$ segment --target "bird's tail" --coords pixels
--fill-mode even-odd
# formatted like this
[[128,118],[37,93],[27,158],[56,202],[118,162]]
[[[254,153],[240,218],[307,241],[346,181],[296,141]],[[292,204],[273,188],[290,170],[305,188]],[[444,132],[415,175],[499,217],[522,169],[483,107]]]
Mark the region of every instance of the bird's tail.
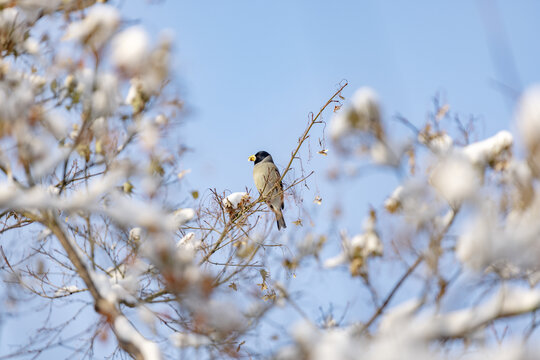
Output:
[[281,230],[281,228],[286,228],[286,224],[281,210],[279,209],[277,209],[273,212],[275,213],[278,230]]

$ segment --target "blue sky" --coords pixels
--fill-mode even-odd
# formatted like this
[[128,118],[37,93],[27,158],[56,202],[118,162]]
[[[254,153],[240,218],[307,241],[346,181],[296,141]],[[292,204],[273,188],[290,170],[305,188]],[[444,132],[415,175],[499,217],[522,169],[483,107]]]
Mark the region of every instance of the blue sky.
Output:
[[[271,153],[278,165],[285,166],[311,110],[316,112],[344,78],[350,83],[343,94],[350,95],[360,86],[369,86],[378,91],[386,119],[400,113],[416,124],[423,124],[428,111],[432,109],[432,98],[437,92],[464,120],[473,114],[481,119],[476,129],[476,138],[484,138],[512,125],[513,101],[496,83],[501,83],[517,92],[540,79],[540,54],[536,34],[540,33],[540,24],[535,17],[540,11],[540,3],[533,1],[506,2],[498,1],[407,2],[389,1],[260,1],[201,2],[167,1],[157,5],[144,1],[124,2],[123,11],[134,19],[139,19],[154,35],[164,28],[172,29],[175,34],[176,55],[174,69],[189,111],[184,118],[187,124],[180,128],[177,138],[195,150],[186,156],[184,166],[193,170],[186,182],[186,190],[196,189],[203,193],[208,188],[236,191],[252,186],[251,165],[246,160],[250,154],[263,149]],[[376,176],[349,184],[343,190],[354,196],[354,203],[346,205],[356,218],[367,209],[367,203],[378,204],[392,189],[393,184]],[[337,184],[327,185],[324,172],[332,165],[334,159],[315,156],[309,165],[318,172],[312,182],[325,200],[337,196]],[[322,131],[318,128],[313,135],[320,136]],[[401,127],[389,121],[391,128]],[[367,187],[375,191],[361,191]],[[328,111],[325,121],[332,116]]]
[[[494,80],[509,82],[494,66],[499,56],[491,56],[487,40],[495,31],[486,24],[486,9],[496,8],[522,83],[506,84],[515,88],[535,82],[540,76],[538,44],[535,35],[540,32],[540,26],[535,17],[540,9],[540,4],[530,0],[510,3],[473,1],[436,2],[420,1],[414,6],[406,2],[346,1],[327,2],[317,1],[250,1],[221,2],[165,2],[157,6],[142,2],[124,3],[123,9],[131,16],[142,19],[145,26],[153,32],[169,27],[176,35],[176,58],[174,68],[184,93],[184,98],[191,112],[186,119],[188,124],[180,129],[179,140],[187,142],[196,152],[185,160],[188,166],[198,170],[193,177],[201,175],[196,184],[202,188],[220,185],[214,181],[218,175],[223,187],[234,189],[244,186],[251,170],[245,163],[246,156],[259,149],[266,149],[285,165],[286,159],[304,126],[309,111],[317,111],[343,78],[350,82],[345,94],[349,95],[360,86],[372,86],[379,94],[387,118],[399,112],[416,123],[422,123],[431,107],[431,97],[437,92],[443,93],[452,110],[464,115],[477,114],[485,119],[485,128],[479,136],[483,137],[509,125],[512,112],[503,95],[494,84]],[[214,161],[217,152],[228,161]]]

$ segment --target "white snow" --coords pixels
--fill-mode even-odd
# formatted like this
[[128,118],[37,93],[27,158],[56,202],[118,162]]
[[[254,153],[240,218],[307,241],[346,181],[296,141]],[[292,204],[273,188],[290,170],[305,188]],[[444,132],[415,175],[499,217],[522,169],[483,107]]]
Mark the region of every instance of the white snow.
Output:
[[[96,177],[91,179],[87,188],[82,188],[66,196],[60,197],[50,192],[47,187],[35,186],[27,191],[22,191],[10,181],[0,182],[0,206],[12,208],[35,209],[55,209],[67,211],[92,211],[109,216],[114,221],[129,226],[135,226],[162,231],[176,231],[179,227],[192,220],[196,215],[195,211],[189,208],[177,210],[171,213],[156,205],[141,200],[135,197],[127,197],[116,188],[125,181],[126,171],[121,165],[109,170],[107,174],[101,177]],[[106,204],[101,200],[107,195]]]
[[504,152],[510,149],[513,143],[513,136],[507,131],[500,131],[495,135],[485,140],[473,143],[467,146],[463,150],[463,152],[473,164],[484,167],[494,160]]
[[340,111],[334,115],[331,120],[329,126],[329,132],[330,136],[334,141],[338,140],[349,132],[351,127],[347,117],[347,113],[344,111]]
[[359,113],[364,113],[368,117],[378,116],[379,101],[376,92],[372,88],[368,87],[361,87],[354,93],[351,99],[352,107]]
[[223,205],[227,208],[237,209],[240,203],[248,203],[250,200],[250,196],[245,192],[234,192],[229,195],[222,200]]
[[103,298],[112,303],[116,303],[124,298],[125,292],[121,289],[117,287],[113,289],[113,285],[116,285],[114,279],[102,273],[99,273],[89,270],[93,282],[98,290],[99,293]]
[[116,8],[110,5],[96,5],[89,10],[86,17],[82,20],[74,22],[68,26],[65,34],[64,39],[69,40],[76,40],[95,49],[99,49],[109,40],[116,30],[120,23],[120,16]]
[[453,148],[453,140],[448,134],[444,133],[440,134],[434,138],[426,139],[424,135],[421,132],[418,137],[419,142],[427,145],[434,153],[439,154],[444,154]]
[[[36,88],[29,79],[22,77],[21,74],[14,71],[5,63],[0,62],[0,73],[5,71],[5,77],[4,81],[0,81],[0,121],[15,122],[19,119],[27,116],[34,102],[35,95],[38,92]],[[21,123],[19,126],[23,126]]]
[[60,296],[69,295],[78,291],[79,291],[79,288],[77,286],[73,285],[68,285],[70,286],[65,286],[58,289],[56,291],[54,294],[56,296]]
[[128,342],[136,346],[140,351],[144,359],[145,360],[157,360],[161,359],[161,354],[157,344],[153,343],[142,336],[134,327],[125,316],[118,316],[114,321],[113,325],[118,338],[122,341]]
[[47,111],[43,116],[43,123],[46,128],[55,136],[55,138],[59,140],[64,139],[68,136],[69,132],[68,123],[65,117],[60,112],[54,111]]
[[342,239],[342,245],[343,249],[341,253],[333,257],[328,259],[324,263],[325,268],[332,268],[343,264],[357,256],[360,256],[364,259],[375,256],[381,256],[383,253],[383,245],[376,229],[376,220],[373,213],[364,220],[364,232],[353,237],[349,238],[346,232],[342,231],[341,235]]
[[502,229],[498,229],[498,221],[494,203],[487,203],[470,221],[463,231],[457,242],[456,249],[456,254],[459,260],[475,270],[482,270],[494,260],[492,254],[495,250],[495,245],[500,243],[498,238]]
[[484,177],[484,171],[487,166],[493,166],[502,155],[511,148],[513,141],[512,135],[506,131],[502,131],[487,139],[473,143],[461,149],[456,149],[439,152],[440,156],[437,160],[436,165],[431,173],[430,180],[433,186],[437,189],[441,196],[447,200],[451,205],[457,205],[474,196],[482,184]]
[[370,155],[372,160],[374,164],[394,166],[400,165],[399,164],[400,159],[406,147],[400,144],[394,143],[385,143],[378,141],[371,146],[370,151]]
[[463,201],[472,197],[480,187],[483,176],[482,172],[478,171],[468,159],[458,153],[445,156],[439,159],[431,174],[430,180],[432,184],[438,191],[443,198],[447,200],[450,204],[455,205],[461,204]]
[[183,225],[190,221],[194,218],[196,214],[194,210],[190,208],[186,208],[184,209],[179,209],[174,212],[172,216],[173,229],[177,229],[181,227]]
[[97,118],[92,122],[91,127],[92,130],[95,136],[100,137],[105,136],[108,134],[109,130],[108,122],[107,118],[102,116]]
[[89,68],[85,68],[75,74],[76,79],[70,79],[66,78],[66,81],[75,82],[76,86],[76,91],[82,95],[82,99],[86,105],[91,108],[93,118],[98,118],[102,116],[107,116],[113,114],[121,103],[122,100],[118,88],[118,79],[115,74],[107,72],[95,74],[93,70]]
[[92,96],[92,113],[94,117],[104,116],[113,114],[121,102],[121,98],[118,89],[118,82],[116,76],[110,73],[104,73],[106,74],[101,74],[97,77],[96,86]]
[[136,228],[132,228],[129,233],[129,239],[130,241],[139,242],[141,238],[142,229],[139,227],[134,227]]
[[334,268],[338,266],[346,264],[348,260],[347,254],[345,252],[341,252],[341,253],[337,255],[325,260],[324,263],[324,267],[327,268]]
[[0,183],[0,205],[2,205],[2,207],[8,207],[8,206],[12,201],[18,197],[19,192],[17,187],[13,181],[8,180],[8,181]]
[[397,211],[401,208],[402,204],[403,196],[403,191],[404,189],[402,185],[399,185],[385,201],[384,204],[385,209],[391,213],[393,213]]
[[112,62],[118,67],[129,74],[135,74],[141,71],[148,60],[149,52],[149,37],[145,30],[139,26],[134,26],[128,28],[115,36],[112,42]]
[[504,216],[498,212],[498,204],[488,198],[481,198],[481,206],[476,207],[470,218],[469,223],[464,229],[457,242],[456,253],[459,260],[472,270],[480,271],[488,269],[502,271],[509,276],[518,273],[524,274],[538,269],[538,258],[540,258],[540,245],[538,241],[540,234],[540,224],[537,220],[540,216],[540,197],[537,193],[533,193],[526,208],[518,201],[515,208]]
[[150,119],[145,117],[138,123],[138,127],[137,131],[139,135],[138,140],[139,138],[139,143],[142,149],[147,151],[151,150],[158,144],[160,137],[160,132],[156,123]]
[[187,347],[193,347],[197,348],[203,346],[212,345],[212,340],[207,336],[202,334],[178,332],[170,335],[170,340],[174,346],[182,348]]
[[34,55],[38,54],[40,51],[40,45],[37,39],[36,39],[32,37],[28,37],[23,44],[23,46],[27,53]]
[[433,220],[437,217],[444,205],[437,196],[434,189],[427,183],[425,179],[413,178],[406,181],[397,187],[389,198],[385,200],[385,206],[386,210],[392,213],[398,213],[403,215],[405,221],[410,224],[413,228],[420,228]]
[[411,320],[411,318],[421,305],[421,301],[417,299],[411,299],[395,306],[387,311],[385,315],[382,317],[381,322],[378,329],[380,334],[391,335],[400,329],[406,326]]
[[536,310],[540,305],[540,292],[534,289],[530,290],[517,287],[503,287],[492,298],[484,303],[474,307],[433,316],[426,316],[417,320],[413,330],[410,335],[428,340],[446,338],[450,338],[474,332],[479,328],[486,325],[491,321],[498,318],[530,312]]
[[180,249],[184,249],[188,250],[193,251],[197,250],[201,244],[201,240],[197,238],[195,233],[193,232],[188,232],[187,234],[180,239],[177,243],[177,247]]
[[361,87],[352,96],[351,104],[346,105],[343,110],[339,111],[332,119],[329,125],[329,131],[331,138],[337,142],[340,138],[345,137],[357,131],[373,131],[375,126],[380,125],[380,108],[377,96],[375,91],[368,87]]

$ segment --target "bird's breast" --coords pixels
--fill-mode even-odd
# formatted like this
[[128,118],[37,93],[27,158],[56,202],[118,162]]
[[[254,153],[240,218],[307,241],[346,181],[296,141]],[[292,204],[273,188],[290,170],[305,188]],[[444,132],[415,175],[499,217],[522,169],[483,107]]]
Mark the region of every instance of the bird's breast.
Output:
[[280,178],[279,173],[276,167],[273,163],[259,163],[254,166],[253,175],[255,185],[260,193],[265,196],[271,192],[279,192],[279,187],[276,187],[276,182],[278,182]]

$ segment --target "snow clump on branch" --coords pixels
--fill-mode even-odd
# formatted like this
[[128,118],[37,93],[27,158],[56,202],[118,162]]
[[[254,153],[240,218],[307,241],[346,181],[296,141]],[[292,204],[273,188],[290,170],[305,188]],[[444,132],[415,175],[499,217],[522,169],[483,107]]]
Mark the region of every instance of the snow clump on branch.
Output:
[[349,153],[368,153],[371,159],[374,164],[396,167],[400,164],[402,156],[410,146],[410,141],[400,142],[396,142],[391,139],[385,130],[382,118],[380,105],[375,91],[368,87],[364,87],[357,90],[352,97],[350,104],[345,105],[344,109],[337,112],[331,120],[329,126],[329,130],[330,136],[336,146],[342,151]]
[[102,48],[113,35],[120,23],[120,16],[117,10],[112,5],[98,5],[93,7],[92,7],[84,19],[70,24],[65,33],[64,39],[69,40],[74,40],[78,41],[82,44],[87,46],[94,50],[98,50]]

